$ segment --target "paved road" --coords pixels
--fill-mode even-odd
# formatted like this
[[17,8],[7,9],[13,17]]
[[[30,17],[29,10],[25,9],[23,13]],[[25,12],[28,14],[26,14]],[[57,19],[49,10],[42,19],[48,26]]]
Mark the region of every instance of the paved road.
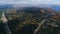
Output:
[[8,23],[8,19],[6,17],[5,11],[3,11],[2,16],[3,24],[5,25],[5,29],[7,34],[11,34],[11,31],[9,30]]
[[40,22],[42,23],[39,23],[37,28],[35,30],[33,34],[36,34],[41,27],[45,22],[47,20],[44,19]]

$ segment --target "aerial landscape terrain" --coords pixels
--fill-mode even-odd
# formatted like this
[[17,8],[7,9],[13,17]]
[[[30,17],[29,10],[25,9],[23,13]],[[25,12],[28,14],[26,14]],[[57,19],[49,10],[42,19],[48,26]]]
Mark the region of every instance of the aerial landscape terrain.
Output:
[[44,5],[34,6],[29,6],[15,5],[0,5],[0,34],[60,34],[60,6],[54,5],[51,6],[47,5],[48,6]]

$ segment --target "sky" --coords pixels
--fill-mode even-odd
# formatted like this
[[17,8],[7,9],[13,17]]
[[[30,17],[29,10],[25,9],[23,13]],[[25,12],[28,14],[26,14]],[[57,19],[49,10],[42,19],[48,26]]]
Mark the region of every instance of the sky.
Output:
[[0,0],[0,5],[3,4],[56,4],[54,5],[59,4],[60,4],[60,0]]

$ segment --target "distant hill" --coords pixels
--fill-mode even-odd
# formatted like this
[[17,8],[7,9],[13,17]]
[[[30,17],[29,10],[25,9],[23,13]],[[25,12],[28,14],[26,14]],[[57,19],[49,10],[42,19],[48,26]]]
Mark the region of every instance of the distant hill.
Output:
[[4,9],[13,8],[13,5],[11,4],[7,4],[5,5],[0,5],[0,9]]

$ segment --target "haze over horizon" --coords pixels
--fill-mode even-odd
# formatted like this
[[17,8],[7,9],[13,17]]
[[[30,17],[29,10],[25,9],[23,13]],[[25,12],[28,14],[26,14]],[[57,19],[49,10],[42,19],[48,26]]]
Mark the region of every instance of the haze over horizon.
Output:
[[0,0],[0,5],[5,4],[32,4],[30,5],[37,4],[50,4],[54,5],[58,4],[59,5],[60,4],[60,0]]
[[[47,7],[52,8],[56,10],[60,11],[60,0],[0,0],[0,5],[4,5],[2,6],[8,5],[9,6],[11,4],[16,6],[13,7],[20,6],[38,6],[39,8],[39,6],[43,7]],[[19,5],[14,5],[16,4],[21,4]]]

